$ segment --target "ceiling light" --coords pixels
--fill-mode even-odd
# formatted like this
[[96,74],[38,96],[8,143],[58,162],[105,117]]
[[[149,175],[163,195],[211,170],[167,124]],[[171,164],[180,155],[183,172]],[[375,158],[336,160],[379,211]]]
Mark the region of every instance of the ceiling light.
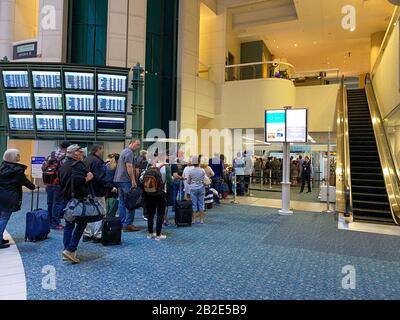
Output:
[[296,47],[298,47],[298,44],[296,43],[293,45]]
[[353,32],[357,29],[354,27],[349,30],[352,32]]
[[279,49],[279,46],[275,47],[278,49]]
[[314,41],[313,44],[316,45],[317,43],[317,41]]

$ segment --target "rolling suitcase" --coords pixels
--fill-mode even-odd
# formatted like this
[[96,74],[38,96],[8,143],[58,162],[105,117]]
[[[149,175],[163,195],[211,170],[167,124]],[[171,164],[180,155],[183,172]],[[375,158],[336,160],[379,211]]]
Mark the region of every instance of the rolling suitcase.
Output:
[[103,221],[101,243],[105,246],[117,245],[121,245],[122,241],[122,224],[119,217],[115,218],[105,219]]
[[34,242],[41,241],[47,239],[50,232],[50,221],[48,211],[39,208],[40,188],[37,188],[37,197],[36,210],[33,210],[34,204],[34,197],[35,191],[32,191],[31,207],[31,211],[27,213],[26,218],[26,222],[25,241],[29,241]]
[[190,227],[192,226],[192,201],[188,200],[182,200],[182,190],[183,184],[181,181],[179,194],[180,200],[176,200],[175,213],[175,224],[179,227],[187,226]]

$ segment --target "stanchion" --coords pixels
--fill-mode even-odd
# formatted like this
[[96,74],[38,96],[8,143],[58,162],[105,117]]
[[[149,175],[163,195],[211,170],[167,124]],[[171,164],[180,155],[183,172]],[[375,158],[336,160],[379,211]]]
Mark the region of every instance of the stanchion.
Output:
[[272,189],[272,169],[269,169],[269,189]]
[[279,214],[282,215],[292,215],[293,213],[290,209],[291,184],[290,179],[290,143],[284,143],[283,168],[283,172],[282,193],[282,210],[279,210]]
[[328,138],[328,143],[327,162],[327,184],[326,182],[327,188],[327,209],[322,213],[327,213],[329,214],[335,212],[331,210],[330,201],[330,170],[331,152],[330,153],[331,145],[331,141],[330,143],[331,135],[330,129],[329,127]]
[[232,185],[234,194],[234,200],[230,202],[233,204],[239,204],[239,202],[237,200],[237,181],[236,172],[233,177],[233,181]]

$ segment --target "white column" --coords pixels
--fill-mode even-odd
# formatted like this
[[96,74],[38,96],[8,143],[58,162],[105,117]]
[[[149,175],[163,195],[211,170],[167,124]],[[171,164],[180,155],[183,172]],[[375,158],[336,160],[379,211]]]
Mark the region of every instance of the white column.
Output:
[[283,162],[283,171],[282,194],[282,210],[278,211],[280,215],[292,215],[293,213],[290,209],[291,192],[290,171],[290,143],[284,143],[284,147]]
[[14,38],[14,31],[15,9],[15,4],[14,0],[1,0],[0,3],[0,59],[3,59],[4,56],[7,56],[10,61],[13,57],[13,52],[12,45]]

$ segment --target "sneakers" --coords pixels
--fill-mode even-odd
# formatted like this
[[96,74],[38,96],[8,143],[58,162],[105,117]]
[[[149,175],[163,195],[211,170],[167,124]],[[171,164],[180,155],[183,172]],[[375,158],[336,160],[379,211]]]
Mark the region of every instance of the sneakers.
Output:
[[151,240],[155,238],[157,236],[154,234],[148,233],[147,235],[147,239]]
[[80,260],[76,257],[76,253],[77,252],[73,253],[67,250],[63,251],[63,257],[67,259],[69,261],[74,264],[79,264],[80,262]]
[[8,244],[0,244],[0,250],[3,249],[11,248],[10,247],[10,245]]
[[126,232],[136,232],[141,230],[142,229],[138,227],[133,225],[129,225],[129,226],[123,228],[123,231]]
[[148,218],[144,216],[143,215],[143,220],[146,221],[148,221]]
[[161,236],[156,236],[155,239],[156,241],[160,241],[168,239],[167,238],[167,236],[165,235],[159,235]]

